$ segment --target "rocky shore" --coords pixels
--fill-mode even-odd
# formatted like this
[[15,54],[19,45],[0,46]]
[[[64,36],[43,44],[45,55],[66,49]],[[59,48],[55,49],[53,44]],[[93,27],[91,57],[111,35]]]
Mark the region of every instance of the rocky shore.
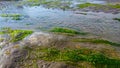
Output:
[[[46,1],[42,2],[36,1],[34,2],[30,0],[26,1],[15,2],[3,1],[0,0],[0,68],[101,68],[109,68],[111,67],[116,68],[120,67],[120,37],[119,39],[120,33],[120,7],[119,0],[109,0],[110,4],[102,4],[90,3],[76,4],[75,5],[76,1],[69,2],[63,1],[65,2],[59,1],[52,1],[48,2]],[[73,2],[75,4],[70,4]]]
[[[38,53],[38,56],[43,56],[41,55],[45,52],[42,53],[42,49],[44,50],[44,47],[53,48],[51,47],[57,48],[63,50],[64,48],[77,49],[86,48],[94,50],[99,52],[102,53],[102,52],[106,54],[106,55],[111,57],[111,58],[115,57],[119,59],[120,57],[120,51],[115,48],[117,47],[113,45],[112,47],[111,45],[97,44],[85,43],[71,42],[71,40],[77,38],[75,37],[67,36],[63,35],[59,35],[48,33],[38,32],[37,32],[33,33],[34,34],[28,36],[22,40],[14,43],[8,42],[6,41],[9,41],[5,39],[0,42],[0,48],[1,46],[0,53],[0,68],[77,68],[81,67],[90,68],[95,68],[95,67],[92,63],[84,61],[77,62],[73,62],[73,63],[78,64],[77,66],[73,64],[72,63],[72,62],[68,63],[68,61],[62,61],[50,60],[52,61],[45,60],[41,58],[36,58]],[[0,36],[0,38],[3,38],[3,36]],[[41,51],[39,51],[39,47],[40,49]],[[104,64],[102,64],[103,66],[104,68]],[[116,48],[120,49],[119,47]],[[33,49],[33,51],[30,50]],[[53,57],[55,56],[50,56]],[[37,50],[36,48],[37,46]],[[53,54],[55,54],[54,52]],[[114,64],[113,66],[115,66]],[[78,39],[78,36],[77,37]],[[32,59],[29,59],[30,58]]]

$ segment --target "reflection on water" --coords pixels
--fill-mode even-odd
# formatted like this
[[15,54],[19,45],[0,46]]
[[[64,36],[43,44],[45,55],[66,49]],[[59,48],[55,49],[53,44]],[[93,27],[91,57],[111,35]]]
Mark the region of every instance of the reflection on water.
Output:
[[[24,7],[24,12],[32,18],[40,19],[45,17],[46,18],[48,19],[46,20],[51,19],[56,19],[54,18],[60,19],[62,17],[68,17],[69,12],[68,11],[64,11],[56,9],[48,9],[41,6],[36,6],[34,7]],[[33,12],[33,10],[34,10],[34,11]]]
[[108,2],[104,1],[90,1],[90,3],[100,4],[104,4]]

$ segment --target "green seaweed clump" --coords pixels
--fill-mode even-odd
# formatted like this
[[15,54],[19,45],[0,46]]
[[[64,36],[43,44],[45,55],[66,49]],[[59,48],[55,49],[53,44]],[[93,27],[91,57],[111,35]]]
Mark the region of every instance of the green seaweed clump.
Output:
[[11,20],[20,20],[21,15],[19,14],[0,14],[1,17],[8,17],[13,19]]
[[113,18],[113,20],[116,20],[120,22],[120,18]]
[[77,7],[80,8],[95,7],[100,9],[103,8],[107,9],[108,7],[108,9],[111,8],[116,9],[120,9],[120,4],[107,4],[103,5],[99,4],[88,3],[84,3],[82,4],[78,4]]
[[2,34],[6,34],[10,35],[11,39],[10,38],[10,42],[16,42],[21,40],[27,36],[33,33],[33,31],[27,30],[13,30],[9,28],[3,28],[1,32],[0,33]]
[[110,4],[107,5],[111,7],[111,8],[120,9],[120,4],[114,4],[116,5]]
[[96,39],[92,38],[94,39],[85,38],[82,38],[78,39],[74,39],[71,41],[77,42],[81,42],[85,43],[85,42],[97,44],[107,44],[115,46],[120,46],[120,44],[119,43],[115,43],[107,40],[100,39]]
[[51,32],[61,33],[74,35],[76,34],[85,35],[87,34],[83,32],[79,32],[75,30],[67,28],[56,27],[52,29],[49,31]]
[[86,3],[83,4],[80,4],[76,5],[80,8],[84,8],[91,7],[98,7],[103,5],[98,4]]
[[33,49],[27,48],[29,51],[29,57],[28,55],[27,60],[31,61],[30,62],[34,60],[36,61],[39,60],[51,61],[64,62],[68,63],[72,64],[70,63],[77,65],[79,68],[79,62],[88,62],[95,65],[99,64],[108,65],[108,66],[111,65],[115,65],[119,64],[118,65],[120,64],[120,60],[119,59],[111,58],[110,58],[103,54],[94,50],[88,49],[71,49],[67,48],[61,49],[54,48],[50,47],[52,48],[37,47]]

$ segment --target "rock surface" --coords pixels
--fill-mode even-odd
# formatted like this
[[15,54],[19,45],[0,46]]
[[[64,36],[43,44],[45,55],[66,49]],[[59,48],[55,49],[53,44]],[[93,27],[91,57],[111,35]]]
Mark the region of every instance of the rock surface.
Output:
[[[57,44],[61,45],[65,44],[61,42],[62,43],[57,43],[60,42],[62,40],[66,40],[65,37],[59,36],[54,35],[40,32],[36,32],[31,35],[27,37],[23,40],[15,43],[6,43],[7,41],[0,42],[1,49],[0,52],[0,68],[19,68],[16,66],[20,66],[16,63],[18,62],[22,59],[26,57],[27,53],[27,51],[23,48],[26,46],[31,47],[35,46],[48,45],[52,45],[53,43],[53,45]],[[50,63],[52,64],[48,67],[44,67],[44,65],[44,64],[48,64],[49,63],[43,63],[39,65],[40,67],[41,68],[54,68],[52,67],[57,68],[66,68],[66,65],[62,63],[58,64],[60,63]],[[40,66],[42,66],[43,64],[43,67]]]
[[[5,40],[1,41],[0,42],[0,68],[25,68],[20,65],[20,62],[25,59],[28,55],[28,52],[26,48],[25,50],[26,45],[28,47],[34,48],[36,46],[41,46],[54,47],[52,46],[60,48],[68,47],[70,46],[72,48],[89,48],[95,50],[102,51],[100,52],[105,51],[107,52],[104,52],[113,57],[117,57],[116,56],[120,58],[120,51],[116,52],[114,48],[108,45],[107,47],[107,45],[105,46],[101,44],[80,43],[76,43],[70,42],[71,37],[69,35],[69,37],[61,35],[56,35],[51,33],[35,32],[33,34],[28,36],[22,40],[14,43],[8,42],[9,39],[5,38],[3,37],[5,36],[0,36],[0,38],[2,38]],[[38,66],[38,68],[77,68],[71,65],[65,64],[67,63],[62,62],[50,61],[52,62],[41,60],[39,60],[36,62]],[[79,65],[84,66],[84,68],[95,68],[92,65],[86,62],[79,63],[81,64]],[[86,66],[87,63],[87,66],[90,66],[88,67],[86,67]],[[35,67],[31,67],[29,68],[33,68]],[[119,48],[120,49],[119,47],[116,48]],[[77,37],[78,39],[78,36]]]

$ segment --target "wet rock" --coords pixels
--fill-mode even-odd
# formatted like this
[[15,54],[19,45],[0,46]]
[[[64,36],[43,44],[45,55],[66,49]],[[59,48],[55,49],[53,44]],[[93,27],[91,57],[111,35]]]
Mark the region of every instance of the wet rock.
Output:
[[7,47],[2,48],[2,50],[0,52],[0,68],[15,68],[17,64],[17,62],[18,62],[23,58],[24,58],[27,52],[18,44],[11,44],[13,43],[5,45]]
[[[8,42],[10,43],[3,43],[4,47],[2,47],[2,49],[0,51],[0,68],[21,68],[25,68],[23,64],[23,67],[21,67],[22,66],[22,63],[21,62],[26,63],[25,65],[27,64],[30,65],[27,63],[31,63],[29,62],[30,61],[26,62],[27,60],[28,53],[27,49],[23,48],[27,46],[28,47],[34,48],[36,46],[45,46],[50,47],[52,46],[60,48],[67,47],[65,46],[70,45],[72,49],[73,48],[83,48],[81,47],[89,48],[94,50],[96,49],[100,51],[100,50],[104,51],[102,49],[108,48],[108,49],[112,50],[112,47],[108,46],[104,46],[100,44],[101,45],[96,45],[95,43],[95,45],[87,43],[86,44],[82,43],[84,44],[76,43],[75,45],[74,41],[72,44],[72,41],[69,41],[70,37],[69,35],[69,39],[67,36],[59,35],[57,35],[49,33],[37,32],[36,32],[31,35],[25,38],[25,39],[18,42],[12,43]],[[51,61],[47,62],[49,61],[44,61],[40,59],[36,60],[35,61],[36,65],[37,63],[38,68],[79,68],[77,67],[76,67],[69,65],[64,62],[59,62]],[[85,66],[87,64],[88,64],[87,66],[91,66],[88,68],[93,68],[92,65],[85,62],[86,63],[80,63],[80,66]],[[34,55],[35,54],[31,55],[34,56]],[[20,67],[20,63],[21,63],[21,65]],[[30,67],[33,68],[35,67]],[[83,67],[86,68],[88,67]],[[1,41],[0,43],[2,43]],[[32,63],[34,63],[33,61]],[[78,36],[77,37],[78,39]]]
[[49,42],[49,41],[51,37],[49,34],[41,33],[43,32],[36,32],[34,33],[30,36],[24,39],[24,43],[31,45],[31,46],[36,45],[44,45]]
[[38,68],[76,68],[74,66],[68,65],[62,62],[47,62],[42,60],[38,62]]
[[[18,42],[13,43],[9,42],[9,43],[4,42],[0,42],[0,46],[3,46],[1,50],[0,51],[0,68],[19,68],[19,66],[18,62],[19,62],[26,57],[27,53],[27,51],[23,48],[26,46],[30,47],[33,46],[31,47],[35,46],[48,45],[50,46],[51,44],[53,45],[60,44],[56,46],[59,46],[64,44],[63,40],[64,42],[65,40],[66,41],[65,37],[60,35],[61,36],[57,35],[59,36],[55,35],[46,33],[38,32],[36,32],[31,35],[27,37],[23,40]],[[39,68],[66,68],[66,65],[64,64],[54,63],[50,63],[50,66],[48,67],[43,67],[43,66]],[[60,42],[61,40],[62,40],[62,42]],[[40,66],[42,65],[41,63]]]
[[[66,44],[68,39],[64,36],[51,34],[39,32],[36,32],[34,33],[30,36],[24,39],[24,45],[32,46],[36,45],[41,46],[41,45],[46,46],[53,46],[57,44],[57,46],[62,46]],[[64,44],[64,42],[65,42],[65,43]]]

